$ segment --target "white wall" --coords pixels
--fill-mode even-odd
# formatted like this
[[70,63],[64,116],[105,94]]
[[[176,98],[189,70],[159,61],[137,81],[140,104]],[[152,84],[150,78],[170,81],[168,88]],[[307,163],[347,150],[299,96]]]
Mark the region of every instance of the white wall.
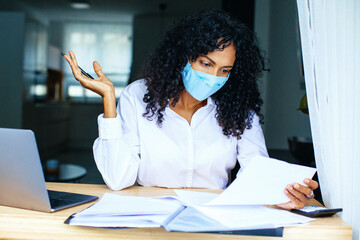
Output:
[[24,43],[25,13],[16,12],[0,12],[0,32],[2,33],[0,39],[0,92],[0,127],[22,128],[22,106],[23,84],[23,65]]
[[269,67],[271,71],[265,74],[263,79],[264,83],[262,89],[264,93],[264,100],[265,104],[263,110],[265,118],[264,132],[268,148],[273,149],[287,149],[287,138],[290,136],[298,136],[311,137],[308,117],[297,110],[300,99],[306,91],[300,86],[303,79],[301,71],[301,64],[298,55],[299,45],[298,26],[296,0],[278,0],[274,1],[261,0],[257,0],[256,5],[255,26],[255,30],[258,35],[262,45],[270,59]]

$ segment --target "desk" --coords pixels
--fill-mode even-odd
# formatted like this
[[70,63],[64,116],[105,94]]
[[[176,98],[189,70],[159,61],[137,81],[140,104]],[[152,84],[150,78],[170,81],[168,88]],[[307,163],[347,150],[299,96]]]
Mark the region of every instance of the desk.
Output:
[[[124,229],[110,229],[70,226],[63,223],[65,219],[72,214],[80,211],[94,203],[85,204],[53,213],[45,213],[2,206],[0,206],[0,238],[35,239],[130,239],[137,239],[141,240],[148,239],[239,239],[264,239],[264,237],[232,235],[194,233],[168,232],[162,228]],[[319,218],[307,225],[284,228],[284,238],[266,237],[267,240],[280,239],[297,239],[301,240],[308,239],[342,239],[340,240],[352,239],[352,228],[335,215],[333,217]],[[101,196],[107,192],[116,193],[120,195],[147,196],[176,195],[172,189],[134,186],[121,191],[112,191],[104,185],[81,184],[65,183],[47,183],[48,189],[53,190],[73,192]],[[218,193],[222,190],[195,189],[196,191],[213,192]]]

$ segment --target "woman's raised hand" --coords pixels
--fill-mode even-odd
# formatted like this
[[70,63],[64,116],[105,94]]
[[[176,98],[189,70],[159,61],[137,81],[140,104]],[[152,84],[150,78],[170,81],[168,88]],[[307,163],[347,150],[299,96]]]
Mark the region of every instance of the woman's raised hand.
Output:
[[65,58],[69,64],[72,70],[75,79],[79,81],[83,87],[92,91],[98,94],[103,98],[104,108],[104,118],[116,117],[115,91],[113,84],[104,74],[101,69],[100,65],[94,60],[93,65],[95,71],[98,76],[97,80],[89,78],[82,74],[77,62],[75,55],[72,51],[69,51],[69,56],[64,54],[64,58]]
[[93,79],[89,78],[82,74],[77,62],[75,55],[72,51],[69,51],[69,57],[68,55],[64,55],[65,60],[66,59],[70,66],[72,70],[74,76],[76,80],[78,80],[84,88],[88,89],[98,94],[103,98],[106,94],[110,94],[115,91],[114,90],[113,84],[103,73],[99,64],[95,61],[93,62],[93,66],[95,71],[99,78],[95,79]]

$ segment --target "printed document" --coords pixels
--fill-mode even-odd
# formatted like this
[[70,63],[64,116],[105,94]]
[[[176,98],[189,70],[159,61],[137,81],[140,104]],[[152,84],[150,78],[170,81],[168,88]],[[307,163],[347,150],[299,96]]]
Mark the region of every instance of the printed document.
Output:
[[260,156],[256,156],[244,170],[238,174],[237,178],[233,182],[224,192],[207,204],[210,205],[254,205],[259,204],[272,205],[284,203],[289,201],[288,197],[285,195],[284,191],[289,184],[299,183],[306,186],[307,185],[303,182],[305,178],[312,178],[316,171],[316,169],[314,168],[293,164],[270,158]]

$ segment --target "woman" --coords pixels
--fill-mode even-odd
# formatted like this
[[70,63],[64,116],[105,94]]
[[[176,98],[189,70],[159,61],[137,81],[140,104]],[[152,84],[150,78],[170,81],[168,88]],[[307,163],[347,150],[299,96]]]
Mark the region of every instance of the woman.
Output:
[[[64,55],[71,67],[75,78],[86,88],[98,93],[103,99],[104,113],[98,117],[99,137],[94,144],[94,155],[97,166],[109,188],[117,190],[130,186],[136,181],[143,186],[180,187],[225,188],[228,181],[228,174],[238,161],[244,169],[255,155],[268,156],[260,124],[262,117],[260,113],[261,100],[256,81],[261,74],[263,59],[254,35],[242,24],[220,11],[204,11],[181,19],[169,29],[155,51],[148,60],[143,70],[144,78],[131,84],[124,90],[116,107],[113,83],[102,72],[99,64],[94,61],[94,68],[99,78],[94,80],[82,75],[73,52],[69,51],[69,56]],[[305,185],[299,184],[289,185],[285,192],[291,201],[278,206],[288,209],[302,207],[309,202],[310,195],[318,184],[313,180],[305,179]]]

